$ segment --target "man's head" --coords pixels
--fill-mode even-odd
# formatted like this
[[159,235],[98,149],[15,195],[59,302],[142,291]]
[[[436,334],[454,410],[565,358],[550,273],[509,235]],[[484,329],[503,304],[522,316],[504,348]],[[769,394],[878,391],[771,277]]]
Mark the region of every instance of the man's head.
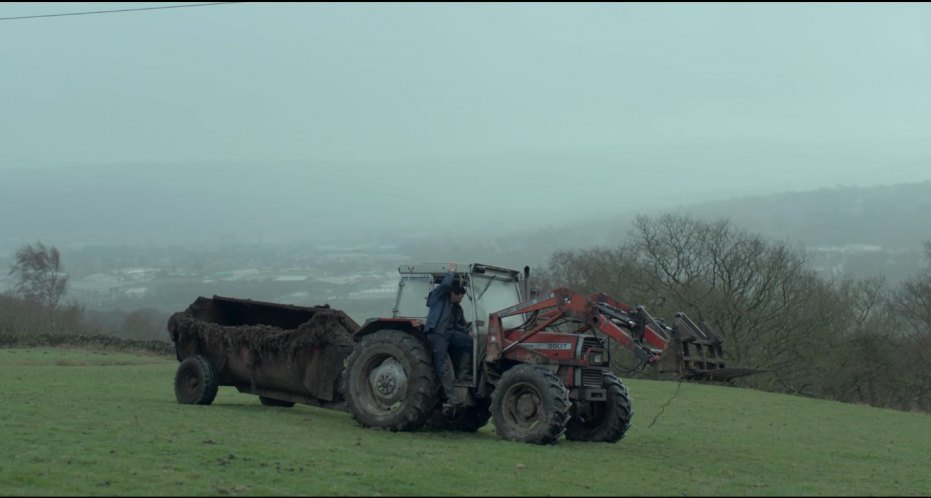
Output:
[[450,301],[455,304],[457,304],[461,302],[465,293],[465,290],[461,283],[457,280],[458,281],[454,281],[450,288]]

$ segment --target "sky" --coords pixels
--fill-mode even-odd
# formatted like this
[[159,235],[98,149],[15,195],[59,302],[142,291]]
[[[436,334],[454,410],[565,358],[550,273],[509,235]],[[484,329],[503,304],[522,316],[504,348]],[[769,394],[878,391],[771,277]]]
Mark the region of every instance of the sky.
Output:
[[[643,3],[400,4],[244,3],[89,15],[0,20],[0,183],[0,195],[39,195],[52,189],[76,207],[89,200],[156,184],[166,196],[189,194],[183,209],[212,211],[227,192],[234,204],[250,192],[276,203],[293,196],[268,214],[286,219],[337,220],[332,229],[362,230],[397,226],[431,229],[456,220],[474,227],[494,225],[503,230],[661,205],[845,185],[882,185],[926,181],[931,173],[931,3]],[[15,3],[0,3],[0,18],[174,5],[195,3]],[[52,219],[39,216],[30,231],[17,224],[16,238],[54,238]],[[133,217],[136,207],[124,199],[108,217]],[[157,227],[172,225],[153,207],[146,214]],[[108,208],[104,206],[68,223],[73,228]],[[13,226],[1,201],[0,232]],[[198,204],[198,192],[214,192]],[[247,229],[262,225],[256,215]]]

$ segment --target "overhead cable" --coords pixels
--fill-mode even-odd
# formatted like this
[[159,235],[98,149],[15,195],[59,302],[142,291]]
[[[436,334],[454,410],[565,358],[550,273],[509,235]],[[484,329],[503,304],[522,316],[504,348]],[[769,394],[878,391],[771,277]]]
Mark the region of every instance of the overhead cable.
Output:
[[137,11],[152,10],[193,7],[198,7],[231,4],[242,3],[244,2],[214,2],[212,3],[191,4],[181,5],[150,7],[112,10],[79,12],[51,14],[11,17],[6,17],[0,18],[0,21],[16,20],[38,18],[42,18],[79,15],[100,14],[111,13]]

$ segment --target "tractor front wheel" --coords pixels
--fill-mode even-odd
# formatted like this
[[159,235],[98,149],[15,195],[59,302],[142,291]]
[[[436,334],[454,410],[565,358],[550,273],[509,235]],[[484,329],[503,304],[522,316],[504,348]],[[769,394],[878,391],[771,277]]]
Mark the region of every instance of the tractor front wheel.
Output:
[[602,385],[607,390],[606,401],[577,401],[573,406],[570,419],[567,425],[566,438],[570,440],[597,442],[618,442],[628,430],[633,413],[631,400],[626,387],[621,380],[612,373],[606,372],[602,378]]
[[565,431],[570,409],[568,391],[558,377],[548,370],[523,363],[504,372],[492,395],[492,414],[496,431],[503,438],[515,441],[538,444],[554,444]]

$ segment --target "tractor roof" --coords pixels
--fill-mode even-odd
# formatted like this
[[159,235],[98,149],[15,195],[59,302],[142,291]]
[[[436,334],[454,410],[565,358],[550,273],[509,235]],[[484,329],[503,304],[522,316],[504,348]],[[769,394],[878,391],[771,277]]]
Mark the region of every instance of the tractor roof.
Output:
[[[457,273],[485,274],[510,277],[516,279],[521,275],[519,271],[511,269],[495,266],[477,263],[468,264],[468,271],[464,271],[463,266],[457,266]],[[398,269],[400,274],[428,274],[436,276],[447,274],[449,265],[448,263],[419,263],[412,265],[400,265]]]

